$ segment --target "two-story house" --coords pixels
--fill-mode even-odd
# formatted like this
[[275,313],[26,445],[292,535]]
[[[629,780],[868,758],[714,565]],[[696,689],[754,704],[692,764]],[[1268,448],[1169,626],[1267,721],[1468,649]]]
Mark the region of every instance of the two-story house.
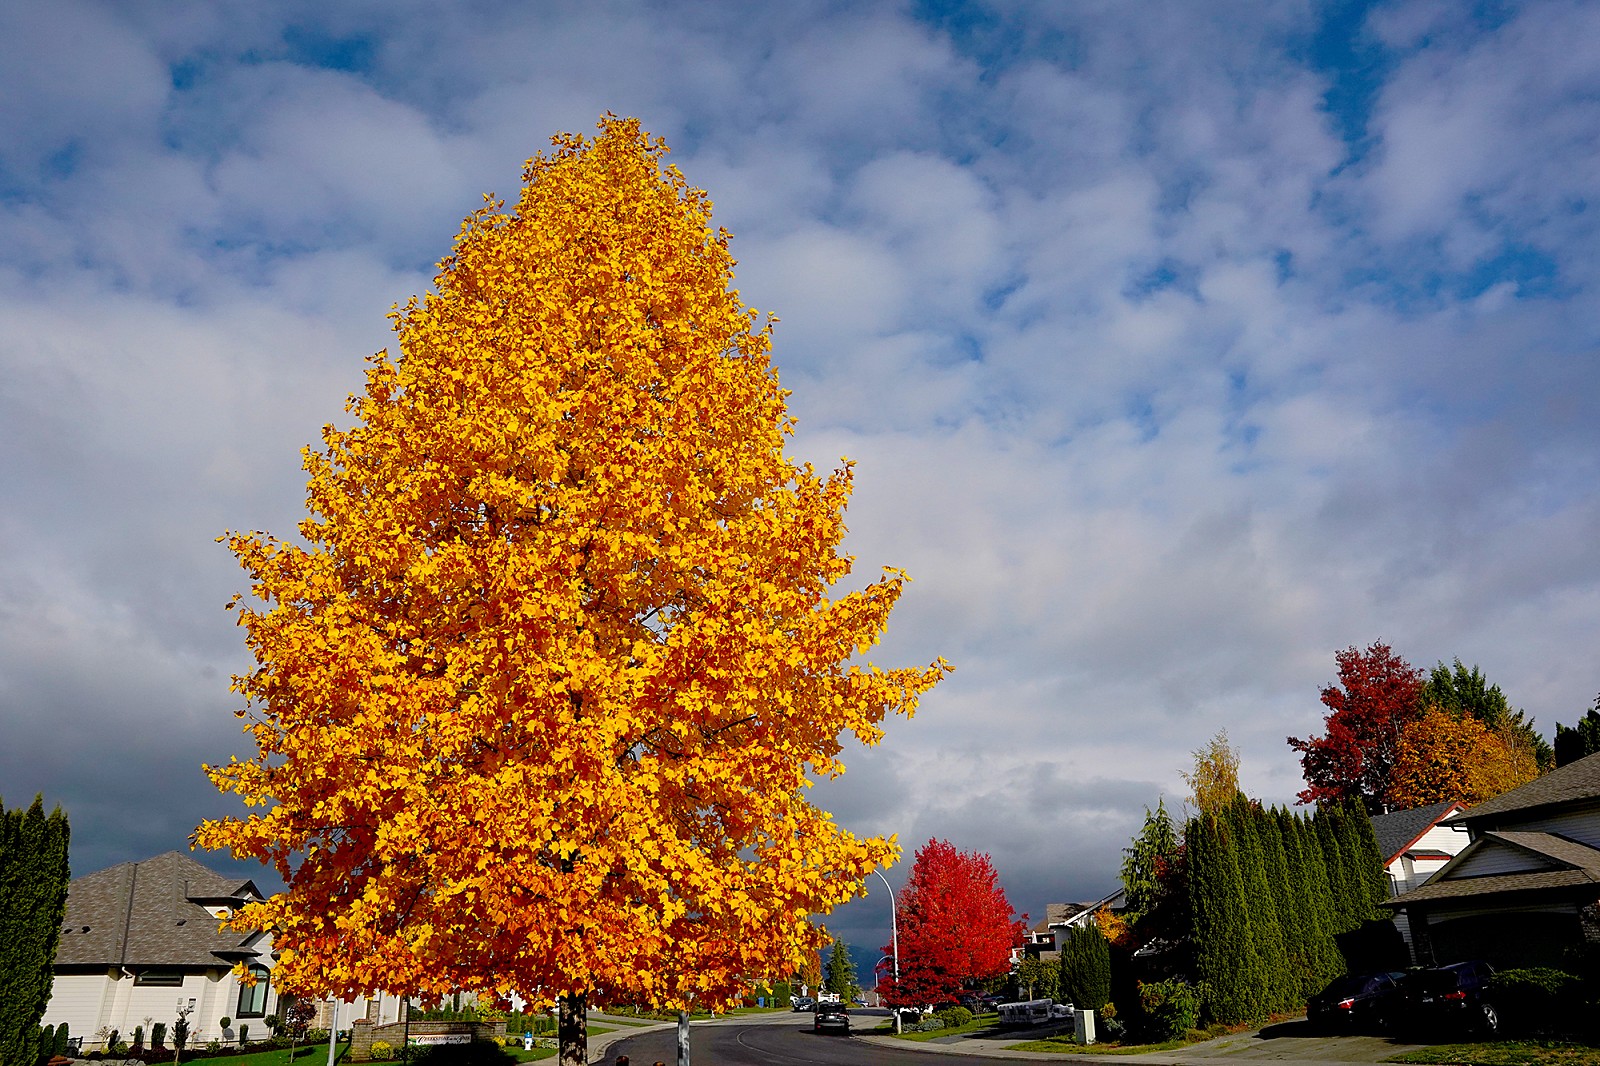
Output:
[[1499,966],[1572,966],[1574,953],[1586,946],[1600,946],[1600,757],[1599,753],[1573,762],[1518,788],[1441,821],[1443,827],[1465,829],[1471,842],[1425,882],[1384,904],[1407,917],[1417,961],[1432,965],[1481,958]]

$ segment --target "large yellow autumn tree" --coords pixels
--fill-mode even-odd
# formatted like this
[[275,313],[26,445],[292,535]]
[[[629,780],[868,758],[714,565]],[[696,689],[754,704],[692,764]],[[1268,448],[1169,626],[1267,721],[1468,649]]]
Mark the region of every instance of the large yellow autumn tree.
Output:
[[196,843],[275,864],[288,890],[235,916],[235,927],[271,929],[281,956],[274,980],[288,991],[349,996],[383,990],[431,996],[465,988],[582,1005],[584,995],[667,1006],[726,1002],[754,977],[795,972],[815,956],[819,933],[808,919],[858,894],[862,879],[897,853],[892,839],[854,837],[805,799],[809,779],[839,773],[842,735],[873,745],[887,712],[910,712],[948,666],[884,669],[857,660],[880,638],[905,577],[892,569],[864,588],[836,593],[852,562],[839,551],[851,481],[848,462],[827,477],[783,454],[792,423],[769,356],[770,330],[730,287],[733,260],[704,193],[690,186],[634,121],[605,118],[595,139],[560,135],[551,154],[530,160],[515,210],[493,201],[467,219],[429,294],[394,313],[399,353],[373,355],[351,429],[326,428],[322,449],[306,449],[309,513],[295,542],[256,532],[226,538],[251,580],[254,600],[235,600],[257,668],[235,681],[256,753],[207,772],[255,811],[202,824]]
[[1502,729],[1491,729],[1472,715],[1431,706],[1401,733],[1394,768],[1385,798],[1393,809],[1403,810],[1450,800],[1476,805],[1537,778],[1540,772],[1535,751],[1509,722]]

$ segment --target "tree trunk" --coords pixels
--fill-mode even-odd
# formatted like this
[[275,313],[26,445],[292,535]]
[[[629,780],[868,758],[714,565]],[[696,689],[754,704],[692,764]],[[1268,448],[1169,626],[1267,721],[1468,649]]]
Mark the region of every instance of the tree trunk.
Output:
[[677,1066],[690,1066],[689,1015],[687,1011],[679,1010],[677,1021]]
[[559,1066],[587,1066],[586,1005],[586,998],[584,993],[572,993],[560,997],[558,1019]]

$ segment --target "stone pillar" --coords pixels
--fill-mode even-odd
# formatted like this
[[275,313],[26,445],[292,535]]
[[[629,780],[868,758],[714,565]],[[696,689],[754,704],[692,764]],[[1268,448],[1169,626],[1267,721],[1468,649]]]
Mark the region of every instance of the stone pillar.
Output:
[[371,1020],[366,1018],[358,1018],[351,1023],[351,1037],[349,1051],[350,1060],[356,1062],[366,1062],[371,1060],[371,1046],[373,1042],[373,1024]]

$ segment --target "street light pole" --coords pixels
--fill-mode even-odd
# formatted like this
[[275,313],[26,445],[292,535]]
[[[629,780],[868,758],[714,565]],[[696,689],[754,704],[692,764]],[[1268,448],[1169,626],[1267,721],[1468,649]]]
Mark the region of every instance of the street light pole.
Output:
[[[893,975],[897,987],[899,978],[897,915],[897,910],[894,891],[880,870],[874,869],[874,873],[882,880],[888,890],[891,907],[892,948],[893,956]],[[893,1007],[895,1033],[898,1035],[902,1033],[902,1021],[899,1007]]]

